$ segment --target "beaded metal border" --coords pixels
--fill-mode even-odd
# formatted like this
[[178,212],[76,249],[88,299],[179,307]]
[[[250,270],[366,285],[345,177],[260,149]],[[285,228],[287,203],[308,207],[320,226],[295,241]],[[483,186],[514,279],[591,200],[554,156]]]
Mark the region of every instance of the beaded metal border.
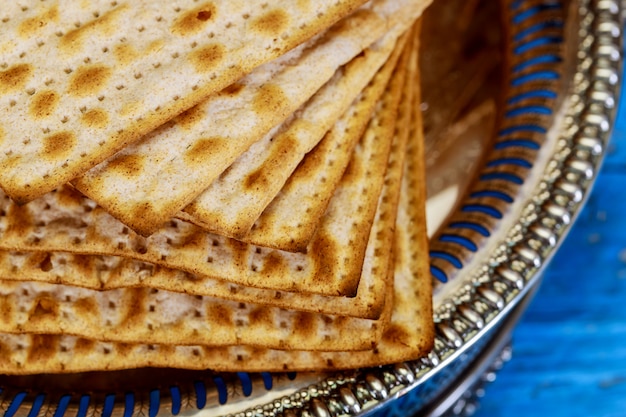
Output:
[[523,209],[523,214],[491,258],[478,268],[471,279],[472,287],[464,288],[436,311],[437,331],[434,350],[428,357],[415,361],[361,371],[357,374],[341,375],[310,386],[270,404],[235,414],[235,417],[275,416],[280,417],[318,417],[353,416],[373,413],[409,392],[418,390],[457,358],[480,345],[482,336],[496,326],[538,280],[540,269],[553,254],[581,207],[600,165],[610,134],[610,128],[614,119],[621,71],[622,56],[621,5],[619,0],[579,0],[578,5],[579,16],[577,66],[567,108],[556,147],[537,188]]

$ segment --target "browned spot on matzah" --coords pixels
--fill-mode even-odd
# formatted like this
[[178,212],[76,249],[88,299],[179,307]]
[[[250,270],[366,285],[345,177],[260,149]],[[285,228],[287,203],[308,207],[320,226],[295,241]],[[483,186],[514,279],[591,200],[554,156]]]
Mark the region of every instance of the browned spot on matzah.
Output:
[[18,28],[18,34],[22,37],[28,38],[26,37],[34,36],[50,22],[58,20],[58,10],[56,5],[55,5],[40,15],[25,20],[21,22]]
[[69,84],[68,91],[71,94],[77,96],[85,96],[95,94],[103,88],[107,82],[111,74],[111,69],[102,65],[93,65],[91,66],[85,66],[76,70],[71,79]]
[[60,159],[70,153],[76,144],[76,138],[73,132],[64,131],[48,136],[43,139],[43,147],[41,155],[43,158],[50,159]]
[[208,2],[200,6],[188,11],[175,21],[171,28],[171,32],[178,35],[185,36],[191,35],[199,32],[204,29],[207,24],[215,19],[216,15],[216,6],[212,3]]
[[126,176],[135,176],[141,173],[144,166],[145,161],[144,156],[135,154],[131,154],[127,155],[122,155],[112,160],[108,165],[109,168]]
[[203,120],[204,114],[202,107],[199,105],[195,105],[197,106],[192,107],[179,115],[176,119],[176,123],[184,129],[188,130],[192,128],[196,124]]
[[17,302],[16,298],[14,294],[7,294],[7,295],[0,297],[0,319],[7,323],[13,321],[14,306],[16,306]]
[[225,55],[225,51],[223,46],[219,44],[211,44],[193,51],[190,55],[190,59],[197,72],[203,73],[212,71],[215,66],[221,61],[222,61]]
[[272,148],[272,153],[267,158],[265,163],[261,167],[247,175],[244,180],[244,187],[247,189],[263,190],[268,188],[270,184],[270,180],[268,179],[268,175],[271,175],[271,171],[278,168],[281,164],[285,155],[289,154],[296,151],[298,147],[298,142],[291,135],[285,136]]
[[28,64],[19,64],[0,72],[0,92],[3,93],[17,90],[23,88],[33,72],[32,66]]
[[208,303],[206,311],[207,317],[207,322],[227,327],[233,327],[232,310],[223,305],[218,304],[214,304]]
[[60,336],[52,335],[40,335],[36,334],[31,336],[31,345],[28,352],[27,361],[30,362],[37,362],[39,361],[44,362],[55,357],[58,349],[59,340]]
[[29,320],[35,320],[45,318],[53,318],[58,317],[59,307],[55,300],[51,296],[44,294],[35,301],[35,305],[30,312]]
[[85,125],[89,127],[98,128],[102,128],[106,127],[109,120],[108,113],[104,110],[100,108],[96,108],[86,111],[81,117],[81,122]]
[[272,84],[264,84],[256,94],[253,100],[253,110],[258,114],[272,112],[280,108],[287,99],[283,91],[279,86]]
[[13,233],[19,235],[28,236],[31,231],[31,225],[33,224],[33,220],[30,214],[30,211],[27,206],[19,206],[16,204],[10,204],[7,216],[7,228],[6,233],[9,234]]
[[251,325],[267,323],[267,324],[271,324],[273,321],[273,317],[270,310],[263,306],[259,307],[250,312],[249,319]]
[[388,328],[384,330],[383,338],[387,341],[395,344],[399,344],[407,346],[411,343],[411,335],[402,327],[395,324],[390,324]]
[[138,113],[143,107],[143,101],[141,100],[137,100],[135,101],[131,101],[127,103],[120,109],[119,114],[120,116],[127,117],[132,117]]
[[56,192],[56,196],[60,205],[66,207],[73,207],[75,208],[79,206],[81,202],[84,198],[82,194],[74,188],[70,187],[60,187]]
[[251,24],[251,29],[268,36],[275,36],[279,34],[288,27],[289,21],[289,17],[282,9],[275,9],[255,19]]
[[77,314],[82,317],[95,316],[99,316],[99,308],[97,303],[94,298],[85,297],[77,300],[72,304]]
[[313,335],[317,334],[315,326],[316,321],[313,313],[305,312],[297,312],[297,317],[295,321],[294,327],[294,331],[301,334],[306,335]]
[[91,36],[104,35],[111,35],[117,30],[119,30],[116,20],[122,10],[123,10],[129,6],[124,5],[110,11],[96,19],[80,27],[65,34],[60,40],[59,47],[67,53],[76,53],[83,47],[83,40]]
[[332,257],[322,256],[318,255],[321,254],[332,253],[337,252],[336,244],[333,240],[328,238],[320,233],[316,236],[312,242],[312,246],[310,251],[312,260],[315,262],[315,282],[323,282],[328,279],[329,276],[332,276],[332,272],[335,267]]
[[127,295],[126,299],[123,304],[128,306],[120,325],[123,327],[127,326],[130,327],[134,323],[143,322],[145,317],[145,312],[143,307],[146,303],[146,293],[147,289],[143,288],[132,288],[126,293]]
[[270,276],[274,274],[284,274],[288,267],[288,265],[284,257],[276,251],[273,251],[264,257],[262,268],[259,272],[265,275]]
[[121,43],[123,44],[116,45],[114,49],[114,53],[115,57],[119,63],[123,65],[127,65],[135,61],[140,54],[131,44],[125,43]]
[[186,151],[184,157],[186,162],[191,165],[202,164],[204,161],[215,153],[221,152],[224,148],[228,146],[228,142],[224,138],[218,137],[211,137],[213,138],[202,139],[198,141],[190,148]]
[[79,353],[83,352],[85,353],[89,353],[93,350],[95,346],[95,342],[91,340],[82,338],[78,338],[76,341],[74,348],[74,352]]
[[59,100],[59,98],[56,92],[51,90],[46,90],[37,93],[32,99],[29,111],[31,116],[35,118],[44,118],[50,116],[54,111]]
[[240,83],[234,83],[223,89],[220,93],[221,94],[229,96],[234,96],[240,93],[244,87],[244,85]]
[[0,357],[5,358],[9,358],[14,352],[6,345],[0,342]]

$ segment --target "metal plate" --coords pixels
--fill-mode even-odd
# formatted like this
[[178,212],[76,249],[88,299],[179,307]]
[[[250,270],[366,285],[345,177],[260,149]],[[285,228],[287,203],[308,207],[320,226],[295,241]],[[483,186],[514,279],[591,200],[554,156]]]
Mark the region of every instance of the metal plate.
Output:
[[[621,62],[621,8],[618,0],[501,0],[502,28],[496,24],[504,46],[498,87],[484,97],[474,90],[457,114],[432,125],[434,141],[427,142],[428,160],[429,210],[431,221],[431,271],[436,282],[434,296],[437,334],[434,351],[424,359],[372,369],[362,369],[339,374],[215,374],[159,370],[147,370],[112,373],[105,378],[97,373],[68,376],[0,377],[0,407],[6,416],[29,415],[123,416],[168,414],[185,415],[285,416],[404,415],[420,410],[452,384],[480,353],[512,309],[536,283],[541,268],[553,254],[584,201],[605,152],[616,104]],[[475,132],[468,128],[461,144],[448,130],[469,107],[477,119],[464,122],[483,126]],[[478,65],[460,73],[448,72],[448,83],[463,82],[471,90],[472,84],[462,80],[471,70],[484,77],[490,70]],[[492,115],[496,133],[485,135],[485,125],[478,122]],[[463,7],[472,7],[480,3],[466,0]],[[465,98],[457,95],[455,103]]]

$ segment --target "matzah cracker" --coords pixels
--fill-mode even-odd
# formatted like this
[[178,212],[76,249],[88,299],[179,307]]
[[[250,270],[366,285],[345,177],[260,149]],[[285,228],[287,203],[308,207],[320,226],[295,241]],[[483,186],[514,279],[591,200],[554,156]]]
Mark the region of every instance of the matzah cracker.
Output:
[[379,339],[389,319],[389,308],[376,320],[372,320],[285,310],[273,307],[242,303],[207,297],[203,297],[144,288],[97,291],[64,285],[29,282],[0,281],[0,309],[3,318],[0,322],[0,332],[66,334],[107,341],[211,346],[247,345],[281,349],[312,350],[361,350],[369,348]]
[[431,284],[427,260],[427,243],[424,210],[425,194],[423,176],[423,145],[421,132],[412,131],[417,134],[411,137],[409,144],[402,182],[402,188],[407,194],[402,193],[395,241],[396,255],[394,274],[394,299],[391,324],[378,345],[370,351],[354,352],[311,352],[275,350],[240,346],[217,348],[194,346],[182,346],[109,343],[61,335],[0,334],[0,353],[5,360],[0,361],[0,372],[7,374],[55,373],[123,369],[143,367],[168,367],[194,369],[212,369],[218,371],[279,371],[330,370],[373,366],[415,359],[425,354],[433,347],[434,329],[432,318]]
[[[330,216],[325,217],[324,226],[312,241],[307,254],[285,252],[246,244],[220,236],[206,233],[196,226],[180,221],[172,221],[168,228],[146,239],[137,235],[92,202],[65,187],[23,206],[19,206],[4,198],[1,208],[6,215],[0,218],[0,248],[14,250],[58,251],[125,256],[197,274],[253,287],[331,295],[355,295],[369,231],[359,226],[360,221],[368,224],[370,220],[351,213],[329,209]],[[383,97],[382,102],[370,125],[382,140],[391,140],[406,68],[400,67]],[[343,192],[329,206],[344,207],[350,204],[350,192]],[[343,186],[348,191],[351,186],[361,187],[348,176]]]
[[[167,289],[198,295],[211,295],[232,300],[276,305],[286,308],[339,315],[376,318],[380,315],[384,301],[384,283],[379,271],[384,270],[388,255],[389,239],[395,217],[401,163],[406,133],[405,129],[399,128],[394,141],[394,150],[390,158],[390,167],[386,174],[386,184],[380,195],[376,221],[370,232],[370,237],[357,293],[354,298],[323,296],[253,289],[167,269],[123,258],[113,257],[84,256],[60,253],[21,253],[0,252],[0,277],[5,279],[53,282],[99,289],[122,287],[145,287]],[[401,112],[398,122],[408,127],[408,121],[405,116],[411,106]],[[410,100],[404,99],[404,107],[410,104]],[[410,86],[404,91],[412,92]]]
[[[192,0],[181,0],[175,5],[166,0],[137,0],[93,5],[80,1],[35,3],[33,8],[44,16],[48,36],[39,37],[36,31],[20,32],[24,21],[19,10],[1,21],[3,39],[11,39],[16,45],[0,48],[0,105],[4,110],[0,115],[0,124],[3,128],[0,143],[0,186],[17,201],[24,202],[37,197],[72,179],[200,101],[231,84],[256,67],[281,55],[355,10],[364,0],[322,0],[315,2],[282,2],[230,0],[216,0],[199,3]],[[56,6],[58,13],[47,18],[48,8]]]
[[[380,321],[373,321],[286,311],[272,308],[164,292],[148,288],[98,292],[67,286],[27,282],[15,283],[0,281],[0,308],[5,318],[0,324],[0,332],[67,334],[108,341],[162,344],[197,344],[205,346],[250,345],[258,347],[297,350],[341,350],[370,348],[376,345],[387,321],[393,304],[388,302]],[[370,248],[363,266],[363,275],[380,270],[393,274],[394,266],[389,257],[380,254],[391,248],[395,216],[385,210],[386,205],[392,213],[396,213],[404,156],[410,121],[410,112],[414,86],[406,80],[412,80],[415,75],[412,71],[406,79],[405,110],[398,119],[399,129],[394,138],[394,151],[389,161],[390,167],[386,174],[386,189],[380,194],[378,216],[392,220],[376,233],[388,236],[380,247]],[[401,65],[407,66],[409,55],[407,51]],[[392,282],[386,279],[388,290],[392,290]]]
[[342,20],[313,42],[291,51],[283,56],[260,67],[224,90],[184,113],[169,123],[78,178],[73,183],[79,190],[134,230],[143,235],[150,235],[196,198],[203,191],[241,154],[295,111],[326,83],[339,68],[384,34],[390,21],[399,19],[387,12],[393,0],[383,0],[367,13],[365,9]]
[[[385,66],[393,68],[402,49],[403,43],[398,44],[393,57],[389,57],[396,41],[395,37],[388,33],[382,40],[377,42],[337,72],[330,81],[303,106],[276,135],[269,134],[253,145],[243,154],[215,181],[195,200],[185,208],[179,218],[190,221],[201,226],[208,231],[235,238],[243,238],[267,205],[278,192],[301,160],[322,138],[332,126],[337,115],[345,113],[358,93],[364,89],[380,67],[386,62]],[[379,77],[379,83],[386,85],[387,81]],[[390,76],[392,69],[382,71]]]
[[[240,240],[260,246],[295,252],[306,252],[313,235],[322,233],[330,235],[333,231],[338,231],[336,224],[319,221],[324,217],[330,217],[336,212],[344,214],[352,211],[351,221],[352,227],[369,230],[384,177],[391,145],[391,141],[384,138],[377,129],[371,129],[372,124],[387,126],[393,125],[395,114],[387,114],[388,118],[381,118],[370,121],[370,127],[366,130],[368,115],[375,107],[361,100],[351,111],[350,117],[340,119],[319,144],[305,157],[281,190],[266,208],[246,236]],[[355,238],[349,243],[356,248],[366,243],[363,238]],[[395,133],[390,130],[385,133],[390,137]],[[351,187],[342,186],[347,182]],[[385,105],[379,101],[378,106]],[[327,228],[332,224],[333,229]]]

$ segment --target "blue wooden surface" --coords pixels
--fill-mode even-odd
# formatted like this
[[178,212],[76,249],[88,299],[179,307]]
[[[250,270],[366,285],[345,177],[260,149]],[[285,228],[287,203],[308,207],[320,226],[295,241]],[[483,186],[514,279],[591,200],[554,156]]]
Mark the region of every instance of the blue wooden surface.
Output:
[[588,202],[573,228],[546,271],[541,288],[514,332],[513,359],[498,373],[497,380],[486,387],[486,395],[481,401],[476,417],[518,416],[584,417],[626,417],[626,104],[623,100],[607,158]]

